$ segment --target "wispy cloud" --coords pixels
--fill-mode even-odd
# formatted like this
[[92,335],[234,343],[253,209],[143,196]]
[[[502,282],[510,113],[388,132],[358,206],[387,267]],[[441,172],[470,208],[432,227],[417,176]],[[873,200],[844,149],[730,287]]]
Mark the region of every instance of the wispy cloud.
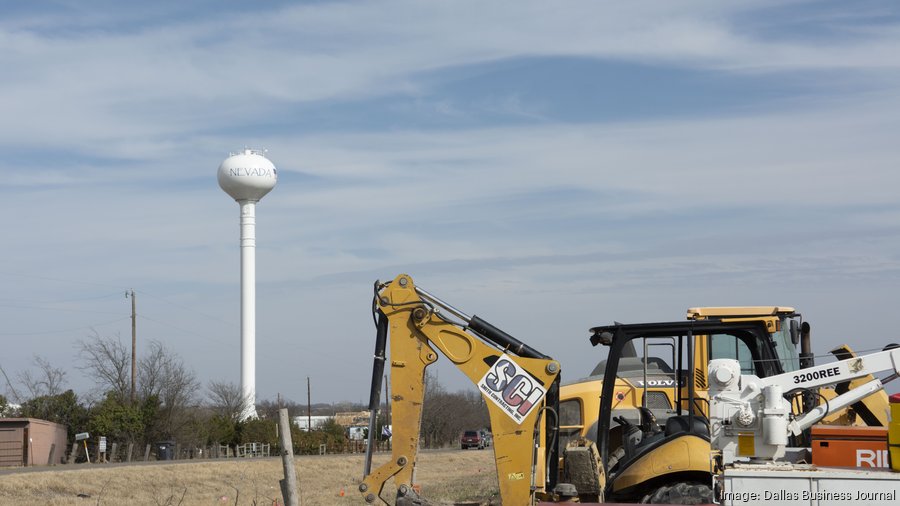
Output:
[[[892,3],[876,2],[853,8],[838,2],[504,2],[270,2],[253,8],[200,2],[171,7],[108,4],[92,10],[77,2],[59,2],[57,11],[20,5],[0,19],[0,64],[10,70],[0,82],[0,170],[7,223],[4,259],[9,271],[43,278],[8,277],[3,297],[45,299],[48,292],[133,285],[230,322],[237,306],[237,206],[216,188],[214,170],[230,149],[267,146],[281,173],[280,185],[259,205],[260,359],[278,360],[277,345],[341,356],[353,337],[369,335],[368,297],[373,279],[408,271],[451,300],[495,318],[575,368],[587,368],[582,343],[560,346],[561,336],[582,336],[587,326],[612,320],[679,318],[687,305],[741,303],[807,304],[823,315],[825,328],[847,329],[827,292],[878,311],[889,306],[887,294],[897,278],[898,132],[900,19]],[[208,342],[234,338],[235,328],[206,329],[190,311],[172,312],[148,302],[146,316],[165,323],[151,332],[171,337],[205,374],[218,370],[224,355],[207,354]],[[17,331],[85,327],[97,321],[14,311],[4,313]],[[261,392],[290,382],[264,369]],[[327,362],[308,359],[309,374],[327,374]],[[43,342],[64,357],[69,345],[62,339]],[[889,332],[887,324],[866,321],[868,332]],[[639,68],[612,85],[609,74]],[[708,95],[728,91],[728,108]],[[297,314],[308,314],[303,331],[298,330]],[[603,104],[626,113],[606,114]]]
[[324,3],[276,7],[254,13],[238,12],[160,20],[127,32],[98,29],[64,29],[78,24],[78,19],[35,13],[24,20],[45,19],[24,24],[22,15],[0,25],[0,63],[17,71],[8,75],[0,86],[0,105],[15,122],[4,122],[0,128],[6,143],[52,143],[82,150],[87,144],[99,144],[100,151],[132,138],[156,144],[175,136],[195,138],[203,133],[227,131],[236,121],[263,126],[267,115],[278,115],[286,105],[326,100],[344,100],[412,92],[425,84],[418,77],[426,72],[502,60],[538,56],[575,56],[732,71],[779,72],[857,70],[885,72],[896,83],[898,28],[897,22],[854,31],[849,41],[846,32],[839,42],[786,36],[762,36],[740,29],[739,20],[758,10],[774,9],[773,5],[736,2],[694,2],[689,6],[645,1],[614,5],[591,2],[567,2],[565,9],[540,2],[482,3],[396,1],[392,2]]

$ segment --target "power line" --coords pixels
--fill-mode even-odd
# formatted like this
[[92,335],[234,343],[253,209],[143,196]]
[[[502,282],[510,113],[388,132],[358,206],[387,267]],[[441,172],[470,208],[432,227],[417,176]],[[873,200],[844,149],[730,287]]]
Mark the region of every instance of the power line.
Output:
[[211,342],[219,342],[219,341],[208,336],[194,332],[195,331],[188,330],[169,323],[151,318],[144,315],[137,315],[138,318],[146,320],[168,327],[172,328],[181,332],[195,336],[207,340]]
[[142,290],[135,290],[136,293],[162,301],[191,313],[193,315],[198,315],[218,322],[231,327],[235,326],[237,323],[225,320],[219,317],[204,313],[183,304],[178,303],[157,295],[152,294]]
[[[207,341],[221,344],[222,340],[214,338],[159,320],[141,314],[137,314],[138,318],[171,328],[190,335],[198,337]],[[320,347],[302,344],[296,341],[289,341],[283,345],[292,348],[296,348],[306,352],[314,352],[324,356],[336,359],[341,359],[346,358],[324,350]],[[138,294],[143,292],[136,291]]]
[[[115,285],[79,280],[68,279],[34,275],[5,271],[0,271],[0,275],[13,276],[23,278],[37,279],[60,282],[112,288],[118,289],[114,294],[105,295],[80,299],[71,299],[51,302],[37,301],[26,301],[33,303],[45,303],[49,304],[84,300],[99,299],[117,296],[122,293],[121,288]],[[177,307],[194,315],[198,315],[228,326],[232,327],[237,324],[232,321],[228,321],[219,317],[202,312],[188,306],[170,300],[164,297],[160,296],[141,290],[135,290],[135,292],[167,303],[173,306]],[[55,308],[29,307],[16,306],[0,306],[1,307],[10,307],[32,309],[58,310]],[[13,300],[13,302],[21,302],[21,300]],[[10,299],[0,299],[1,300],[12,300]]]
[[21,403],[21,398],[13,385],[10,380],[5,370],[0,365],[0,372],[4,377],[8,386],[9,391],[11,391],[15,398],[17,403]]
[[120,289],[119,286],[93,282],[67,279],[33,275],[12,272],[4,271],[0,271],[0,274],[9,276],[13,276],[23,278],[39,279],[44,280],[69,283],[95,286]]
[[121,291],[102,295],[56,300],[24,300],[20,298],[10,299],[12,298],[0,298],[0,301],[9,302],[19,302],[33,304],[58,304],[74,302],[81,302],[89,300],[96,300],[122,296],[121,295]]
[[90,325],[67,329],[42,331],[38,332],[0,332],[0,335],[5,336],[30,336],[51,334],[73,332],[79,330],[87,330],[92,328],[111,324],[130,319],[130,316],[120,318],[105,322],[97,323]]
[[46,311],[76,312],[100,314],[118,315],[121,312],[101,311],[84,309],[66,308],[60,308],[40,306],[7,304],[0,304],[0,307],[16,309],[32,309]]

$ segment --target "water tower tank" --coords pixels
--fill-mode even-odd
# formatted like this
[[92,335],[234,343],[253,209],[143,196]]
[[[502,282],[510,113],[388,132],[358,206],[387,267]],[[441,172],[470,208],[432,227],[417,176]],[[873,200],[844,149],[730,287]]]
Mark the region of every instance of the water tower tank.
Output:
[[246,149],[239,153],[231,155],[222,162],[218,170],[218,182],[221,188],[233,198],[238,201],[258,201],[273,189],[277,181],[277,171],[273,163],[259,151]]

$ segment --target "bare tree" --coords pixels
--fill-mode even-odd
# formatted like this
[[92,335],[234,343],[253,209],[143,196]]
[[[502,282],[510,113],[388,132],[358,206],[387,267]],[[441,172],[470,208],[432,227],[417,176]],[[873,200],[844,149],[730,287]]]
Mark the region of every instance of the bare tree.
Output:
[[48,360],[40,356],[34,355],[32,363],[37,372],[28,369],[17,374],[19,383],[28,391],[29,397],[32,399],[43,396],[54,396],[62,393],[64,389],[66,372],[62,369],[53,367]]
[[154,340],[149,343],[149,349],[140,362],[138,369],[138,375],[139,391],[143,397],[157,396],[163,405],[172,405],[183,406],[194,400],[194,394],[200,385],[193,371],[188,370],[179,356],[165,347],[161,342]]
[[162,435],[172,436],[184,427],[192,419],[188,409],[196,400],[195,394],[200,389],[200,383],[193,372],[186,367],[180,357],[166,348],[161,342],[153,340],[149,344],[149,348],[140,362],[138,370],[138,389],[144,401],[154,396],[159,401],[159,407],[156,430]]
[[[307,405],[298,403],[292,400],[279,395],[275,400],[269,399],[257,399],[256,406],[257,413],[260,418],[277,420],[278,412],[281,408],[287,408],[291,417],[299,416],[307,414]],[[329,409],[326,414],[333,415],[333,411]],[[346,411],[354,411],[354,409],[350,409]]]
[[7,385],[8,392],[12,395],[16,403],[21,403],[23,400],[16,390],[5,370],[0,365],[0,372],[3,376]]
[[219,415],[233,422],[238,421],[245,410],[250,401],[249,397],[244,395],[239,385],[229,382],[224,382],[210,381],[207,387],[209,400],[211,404],[211,408]]
[[160,398],[164,405],[182,407],[189,405],[196,400],[195,395],[201,385],[193,371],[187,369],[183,362],[180,358],[174,356],[166,363],[165,372],[165,378]]
[[137,389],[139,395],[142,399],[146,399],[152,396],[160,397],[162,392],[165,379],[166,362],[170,359],[167,355],[167,351],[162,344],[155,340],[150,342],[150,348],[147,352],[143,354],[138,366],[137,380],[138,384]]
[[131,356],[130,351],[125,348],[119,336],[103,338],[94,330],[93,335],[87,340],[78,340],[77,345],[82,364],[77,367],[93,380],[99,389],[104,392],[113,392],[122,401],[128,399],[130,394],[130,364]]
[[447,401],[450,395],[439,381],[437,377],[426,370],[425,383],[425,395],[422,410],[421,429],[424,440],[425,446],[429,448],[439,447],[443,444],[451,421],[455,415],[453,408]]
[[431,448],[444,446],[458,443],[458,437],[463,430],[477,430],[489,427],[489,416],[483,399],[480,393],[471,389],[452,393],[447,391],[430,372],[426,372],[426,385],[421,424],[422,435],[425,440],[425,446]]

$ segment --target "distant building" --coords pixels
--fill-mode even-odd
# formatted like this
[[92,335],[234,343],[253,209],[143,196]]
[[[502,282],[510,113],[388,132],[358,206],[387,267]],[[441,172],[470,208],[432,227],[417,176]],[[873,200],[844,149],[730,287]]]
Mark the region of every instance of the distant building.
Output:
[[[66,454],[67,438],[67,426],[44,420],[29,418],[2,418],[0,422],[0,467],[11,466],[48,465],[62,463]],[[53,455],[51,463],[51,447]]]
[[293,423],[303,431],[316,430],[322,428],[329,419],[334,418],[330,416],[323,416],[319,415],[313,416],[301,416],[303,415],[293,417]]
[[334,417],[336,423],[346,428],[356,426],[368,426],[370,415],[370,411],[366,410],[365,411],[336,413]]

